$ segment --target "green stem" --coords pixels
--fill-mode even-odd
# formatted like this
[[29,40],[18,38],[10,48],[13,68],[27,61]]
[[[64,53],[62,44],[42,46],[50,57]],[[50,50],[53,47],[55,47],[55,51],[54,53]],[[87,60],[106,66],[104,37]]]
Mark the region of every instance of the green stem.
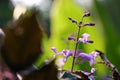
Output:
[[77,38],[76,42],[75,51],[73,57],[72,65],[71,72],[73,72],[75,61],[76,54],[78,45],[78,42],[80,31],[81,26],[79,24],[78,29]]

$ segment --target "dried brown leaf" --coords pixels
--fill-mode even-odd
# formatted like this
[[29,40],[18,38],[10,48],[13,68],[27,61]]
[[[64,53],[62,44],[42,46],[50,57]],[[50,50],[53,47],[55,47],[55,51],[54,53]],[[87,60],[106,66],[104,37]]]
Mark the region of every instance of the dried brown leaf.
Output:
[[3,57],[5,61],[12,70],[16,70],[16,71],[27,68],[28,67],[35,62],[42,53],[41,44],[42,46],[43,31],[42,26],[38,20],[36,15],[38,14],[36,12],[32,12],[31,14],[24,16],[20,16],[22,17],[18,20],[14,22],[12,22],[7,26],[7,30],[5,32],[5,36],[6,34],[4,42],[2,49],[2,57]]

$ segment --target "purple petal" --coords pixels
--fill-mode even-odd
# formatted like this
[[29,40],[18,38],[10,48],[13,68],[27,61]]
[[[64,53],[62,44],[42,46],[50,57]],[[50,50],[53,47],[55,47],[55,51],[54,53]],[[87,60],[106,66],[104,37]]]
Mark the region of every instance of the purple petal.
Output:
[[60,67],[63,67],[65,63],[63,58],[59,58],[58,61]]
[[81,42],[85,44],[88,42],[87,39],[83,38],[79,38],[78,42]]
[[[76,50],[76,57],[80,57],[78,56],[83,52],[80,50]],[[75,54],[75,50],[71,50],[71,53],[74,54]]]
[[83,38],[88,38],[90,35],[91,34],[85,33],[81,36],[83,36]]
[[82,38],[79,38],[78,42],[81,42],[85,44],[89,42],[88,38],[90,35],[91,34],[84,33],[82,36]]
[[63,62],[66,62],[68,58],[69,57],[64,57]]
[[89,61],[91,67],[94,63],[95,65],[95,61],[96,60],[92,59]]
[[91,73],[93,73],[97,70],[94,68],[93,68],[91,69]]
[[72,51],[65,49],[67,50],[63,50],[64,60],[65,63],[70,55],[71,57],[73,53],[72,52]]
[[53,59],[54,58],[55,60],[56,56],[61,55],[63,55],[63,52],[58,52],[54,55]]
[[56,49],[57,48],[53,47],[50,49],[55,53],[57,53]]
[[74,40],[75,42],[75,38],[72,36],[70,36],[69,35],[68,40]]
[[67,49],[62,51],[64,56],[67,56],[69,54],[69,50]]
[[91,55],[84,53],[80,53],[79,57],[80,55],[80,57],[85,59],[89,61],[93,58]]
[[71,56],[72,56],[73,53],[69,50],[67,49],[62,51],[64,56],[66,57]]
[[98,52],[94,51],[89,54],[95,58],[97,58],[99,54]]
[[94,63],[95,64],[94,56],[90,54],[80,53],[79,57],[80,55],[80,57],[85,59],[89,61],[91,67]]

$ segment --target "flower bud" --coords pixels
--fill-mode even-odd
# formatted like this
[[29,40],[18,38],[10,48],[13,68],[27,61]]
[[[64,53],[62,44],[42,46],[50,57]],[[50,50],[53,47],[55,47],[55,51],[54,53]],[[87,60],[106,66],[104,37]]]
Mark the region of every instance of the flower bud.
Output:
[[67,18],[71,21],[73,22],[71,23],[76,23],[77,25],[77,21],[72,19],[73,18]]
[[90,12],[85,12],[83,16],[84,17],[89,17],[90,16]]
[[83,25],[83,27],[88,26],[95,26],[95,24],[90,22],[91,23],[87,23]]
[[95,24],[93,23],[89,23],[89,26],[95,26]]

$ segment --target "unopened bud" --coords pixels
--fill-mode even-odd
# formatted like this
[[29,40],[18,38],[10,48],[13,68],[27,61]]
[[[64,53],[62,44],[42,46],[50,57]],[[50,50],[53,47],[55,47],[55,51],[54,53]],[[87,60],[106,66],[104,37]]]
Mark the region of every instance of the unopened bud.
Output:
[[90,22],[91,23],[87,23],[83,25],[83,27],[86,26],[95,26],[95,24]]
[[95,41],[90,40],[86,41],[89,43],[93,43]]
[[90,16],[90,12],[85,12],[83,16],[84,17],[89,17]]

